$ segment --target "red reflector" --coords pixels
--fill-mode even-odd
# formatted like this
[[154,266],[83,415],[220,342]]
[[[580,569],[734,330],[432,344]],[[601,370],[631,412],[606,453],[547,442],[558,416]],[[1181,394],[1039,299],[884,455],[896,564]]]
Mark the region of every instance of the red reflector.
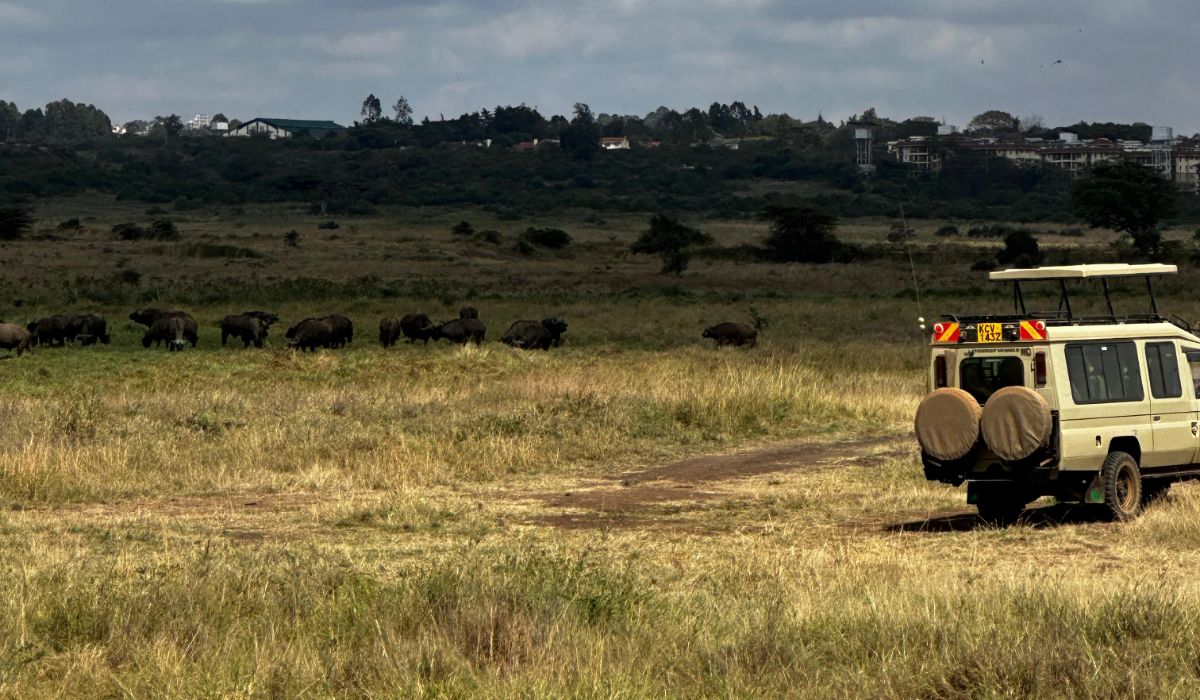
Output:
[[944,334],[945,330],[945,325],[942,323],[936,323],[933,327],[934,333],[936,336],[940,336]]
[[1039,332],[1043,332],[1046,330],[1046,326],[1044,322],[1039,320],[1035,322],[1034,326]]
[[1035,380],[1035,386],[1042,387],[1047,383],[1047,360],[1045,352],[1039,352],[1035,354],[1034,362]]
[[946,387],[948,384],[946,356],[942,355],[938,355],[935,359],[934,370],[934,388],[939,388]]

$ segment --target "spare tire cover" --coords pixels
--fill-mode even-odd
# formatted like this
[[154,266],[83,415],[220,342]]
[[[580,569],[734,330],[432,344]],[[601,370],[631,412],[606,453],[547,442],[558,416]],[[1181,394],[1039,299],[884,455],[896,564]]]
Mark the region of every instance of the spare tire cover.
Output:
[[927,395],[919,405],[915,420],[915,431],[920,445],[925,453],[941,460],[955,460],[967,456],[979,438],[981,408],[973,396],[958,388],[947,387],[938,389]]
[[1049,441],[1052,431],[1052,417],[1050,408],[1043,398],[1033,390],[1022,386],[1011,386],[1000,389],[989,398],[982,412],[981,426],[984,440],[990,450],[1003,460],[1016,461],[1029,457]]

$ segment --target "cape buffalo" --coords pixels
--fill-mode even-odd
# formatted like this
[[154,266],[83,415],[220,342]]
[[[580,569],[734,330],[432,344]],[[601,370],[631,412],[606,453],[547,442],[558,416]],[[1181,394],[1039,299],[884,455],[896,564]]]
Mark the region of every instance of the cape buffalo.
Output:
[[[172,311],[150,308],[146,308],[130,313],[129,318],[134,321],[149,328],[162,319],[168,317],[177,317],[183,320],[184,336],[191,344],[194,349],[198,342],[198,324],[190,314],[182,311]],[[156,344],[160,341],[156,339],[152,342]]]
[[30,344],[39,346],[52,345],[64,346],[68,339],[74,339],[70,334],[70,327],[71,317],[64,315],[56,315],[51,317],[41,318],[29,323],[26,328],[30,335]]
[[561,335],[567,331],[567,322],[557,318],[548,318],[541,321],[525,320],[514,322],[501,338],[501,342],[517,348],[547,350],[552,346],[559,346],[561,342]]
[[292,340],[291,344],[292,348],[298,348],[302,351],[307,350],[315,352],[318,347],[335,347],[334,343],[336,335],[335,327],[328,318],[322,319],[305,319],[288,330],[287,337]]
[[164,342],[168,351],[182,351],[186,342],[190,339],[187,333],[187,321],[182,316],[168,315],[160,318],[151,325],[143,337],[142,343],[145,348],[149,348],[152,343]]
[[459,314],[459,318],[463,320],[470,319],[478,319],[479,315],[478,310],[474,307],[469,305],[461,308]]
[[15,350],[18,357],[24,353],[29,347],[31,335],[26,329],[14,324],[4,323],[0,323],[0,349],[5,349],[10,351]]
[[442,324],[436,328],[434,339],[439,339],[443,338],[457,344],[463,344],[470,342],[479,345],[484,341],[486,326],[477,319],[457,319]]
[[724,322],[705,329],[702,334],[702,338],[709,338],[714,340],[717,346],[730,345],[756,347],[758,331],[755,327],[749,325],[730,322]]
[[226,345],[228,338],[232,336],[241,339],[247,349],[252,342],[256,348],[262,348],[270,325],[257,316],[245,314],[225,316],[220,322],[222,336],[221,341],[222,346]]
[[110,344],[111,339],[107,332],[107,320],[101,315],[90,313],[76,315],[71,317],[68,324],[68,334],[72,340],[77,340],[82,345],[93,345],[97,343]]
[[387,317],[380,320],[379,331],[379,337],[381,345],[386,348],[394,346],[401,334],[401,328],[400,321],[394,317]]
[[431,339],[436,339],[435,333],[436,327],[425,313],[411,313],[402,317],[399,322],[401,330],[407,341],[411,343],[420,340],[426,343]]
[[325,347],[336,348],[342,347],[353,340],[353,325],[351,319],[339,314],[334,314],[319,318],[311,317],[303,320],[288,329],[286,336],[289,340],[294,340],[300,329],[306,324],[312,321],[322,321],[328,323],[331,328],[329,342]]

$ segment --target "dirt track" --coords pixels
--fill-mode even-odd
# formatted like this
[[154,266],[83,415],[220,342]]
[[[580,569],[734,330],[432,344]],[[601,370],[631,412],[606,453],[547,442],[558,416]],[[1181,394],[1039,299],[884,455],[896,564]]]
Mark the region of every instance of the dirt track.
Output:
[[637,472],[624,474],[605,483],[589,484],[588,488],[562,493],[534,495],[554,512],[534,519],[535,523],[574,529],[614,527],[660,528],[673,525],[661,519],[664,509],[679,512],[696,507],[700,502],[722,498],[722,494],[712,489],[719,483],[772,473],[816,470],[863,463],[907,451],[910,440],[905,437],[886,437],[863,440],[823,443],[807,441],[786,443],[748,451],[691,458]]

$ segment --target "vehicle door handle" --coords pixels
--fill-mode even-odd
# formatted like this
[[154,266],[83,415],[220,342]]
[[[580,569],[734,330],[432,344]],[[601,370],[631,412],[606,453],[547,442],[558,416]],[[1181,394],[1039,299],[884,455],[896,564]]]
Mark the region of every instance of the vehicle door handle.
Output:
[[1153,421],[1156,422],[1157,422],[1161,421],[1161,417],[1162,416],[1157,415],[1153,416]]

